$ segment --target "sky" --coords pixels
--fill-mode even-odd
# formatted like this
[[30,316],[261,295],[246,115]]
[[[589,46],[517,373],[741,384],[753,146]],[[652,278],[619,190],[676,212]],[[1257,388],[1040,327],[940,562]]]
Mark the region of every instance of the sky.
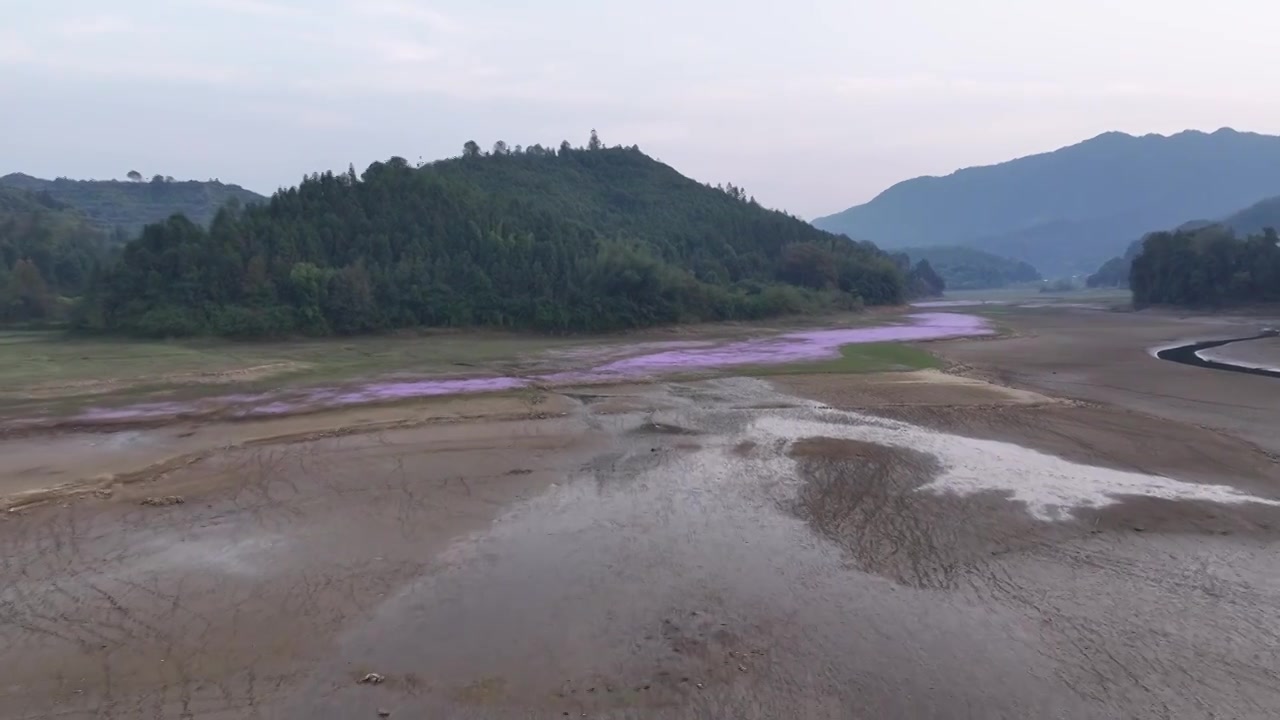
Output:
[[130,170],[185,179],[217,178],[267,194],[315,172],[402,156],[414,162],[458,155],[464,142],[557,145],[564,139],[584,145],[592,127],[608,145],[633,145],[703,182],[739,184],[763,203],[810,219],[866,201],[896,181],[1055,149],[1113,129],[1136,134],[1224,127],[1280,135],[1280,67],[1274,47],[1280,3],[1256,0],[788,0],[0,0],[0,174],[19,171],[42,177],[121,178]]

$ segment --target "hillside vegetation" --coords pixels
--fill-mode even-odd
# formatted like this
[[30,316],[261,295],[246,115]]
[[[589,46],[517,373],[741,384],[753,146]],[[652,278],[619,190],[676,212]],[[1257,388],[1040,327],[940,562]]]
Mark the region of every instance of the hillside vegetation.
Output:
[[[1261,235],[1267,228],[1280,228],[1280,197],[1273,197],[1259,202],[1236,212],[1218,221],[1196,220],[1186,222],[1174,229],[1175,233],[1180,232],[1189,233],[1214,226],[1232,231],[1237,236]],[[1132,242],[1122,256],[1109,260],[1087,279],[1089,287],[1128,287],[1131,263],[1143,248],[1144,238]]]
[[1280,302],[1280,236],[1271,228],[1241,239],[1229,228],[1218,224],[1204,228],[1152,233],[1143,240],[1141,249],[1131,263],[1130,282],[1135,306],[1166,305],[1211,308],[1253,303]]
[[130,235],[136,234],[147,224],[162,221],[174,214],[181,214],[198,224],[207,226],[218,209],[233,199],[243,204],[266,201],[263,197],[238,186],[218,182],[178,181],[157,176],[150,181],[108,181],[59,179],[47,180],[16,173],[0,177],[0,186],[46,194],[58,202],[78,210],[91,222],[106,230],[120,228]]
[[67,297],[79,295],[85,289],[95,268],[104,257],[110,238],[106,232],[89,222],[79,213],[48,196],[0,186],[0,323],[47,321],[61,318],[67,307]]
[[971,248],[958,246],[904,248],[902,252],[914,259],[927,261],[933,269],[945,282],[946,288],[954,290],[1003,288],[1012,285],[1039,282],[1042,278],[1035,268],[1027,263],[998,256]]
[[181,216],[148,226],[86,299],[85,326],[150,335],[215,334],[238,335],[354,333],[409,326],[488,326],[563,331],[605,330],[700,319],[752,318],[821,309],[901,302],[909,292],[938,292],[940,284],[924,264],[917,270],[869,245],[823,232],[793,217],[761,207],[737,187],[713,188],[692,181],[635,149],[603,148],[593,136],[589,149],[531,147],[513,152],[500,142],[489,155],[470,142],[463,156],[415,169],[399,158],[373,164],[361,175],[320,173],[256,206],[220,210],[207,230]]
[[1171,228],[1190,217],[1219,218],[1263,198],[1280,195],[1280,138],[1225,129],[1209,134],[1191,130],[1171,136],[1108,133],[1066,148],[990,166],[963,169],[944,177],[921,177],[894,185],[869,202],[814,222],[818,227],[873,241],[887,248],[961,244],[1027,262],[1049,276],[1092,271],[1107,258],[1120,254],[1128,243],[1154,228]]

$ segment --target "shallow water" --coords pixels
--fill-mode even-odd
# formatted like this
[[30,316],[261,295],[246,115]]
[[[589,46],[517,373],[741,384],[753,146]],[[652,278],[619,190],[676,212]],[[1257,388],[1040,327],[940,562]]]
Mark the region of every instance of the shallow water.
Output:
[[1221,349],[1231,345],[1275,337],[1271,332],[1253,336],[1223,340],[1200,341],[1188,344],[1180,344],[1155,348],[1150,351],[1157,358],[1196,367],[1270,377],[1280,378],[1280,369],[1267,365],[1240,361],[1221,353]]

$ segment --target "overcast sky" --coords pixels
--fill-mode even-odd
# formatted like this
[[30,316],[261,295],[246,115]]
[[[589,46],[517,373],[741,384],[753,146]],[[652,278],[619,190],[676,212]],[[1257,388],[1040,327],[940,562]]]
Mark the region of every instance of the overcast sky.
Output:
[[764,203],[810,218],[863,202],[896,181],[1053,149],[1110,130],[1140,133],[1228,127],[1280,135],[1280,62],[1276,58],[1280,3],[1267,0],[730,0],[0,0],[0,172],[21,171],[40,176],[120,178],[130,169],[185,178],[217,178],[267,193],[315,170],[342,169],[398,154],[415,162],[459,154],[464,141],[556,144],[564,138],[583,145],[592,126],[608,144],[634,144],[698,180],[740,184]]

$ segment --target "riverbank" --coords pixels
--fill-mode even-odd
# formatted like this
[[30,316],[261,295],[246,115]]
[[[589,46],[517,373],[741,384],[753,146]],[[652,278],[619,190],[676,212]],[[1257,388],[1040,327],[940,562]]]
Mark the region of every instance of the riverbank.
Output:
[[[273,375],[288,374],[292,366],[279,362],[217,372],[215,383],[208,374],[166,376],[169,384],[146,394],[146,387],[108,397],[111,378],[61,385],[55,409],[40,403],[51,388],[28,377],[29,388],[7,387],[0,392],[18,400],[0,421],[0,435],[16,436],[55,430],[123,429],[153,427],[177,421],[233,420],[294,415],[346,407],[388,403],[430,397],[526,390],[573,385],[643,381],[670,375],[710,374],[741,369],[757,373],[780,365],[839,361],[846,346],[925,341],[994,334],[991,323],[970,314],[920,312],[894,315],[858,316],[834,327],[772,328],[747,325],[728,335],[724,326],[688,327],[678,340],[612,340],[590,343],[490,347],[481,341],[479,350],[457,346],[452,351],[470,359],[443,364],[443,355],[432,365],[383,363],[345,368],[341,374],[280,385]],[[402,352],[433,340],[403,341]],[[856,369],[856,362],[846,362],[834,369]],[[880,369],[868,355],[869,370]]]

